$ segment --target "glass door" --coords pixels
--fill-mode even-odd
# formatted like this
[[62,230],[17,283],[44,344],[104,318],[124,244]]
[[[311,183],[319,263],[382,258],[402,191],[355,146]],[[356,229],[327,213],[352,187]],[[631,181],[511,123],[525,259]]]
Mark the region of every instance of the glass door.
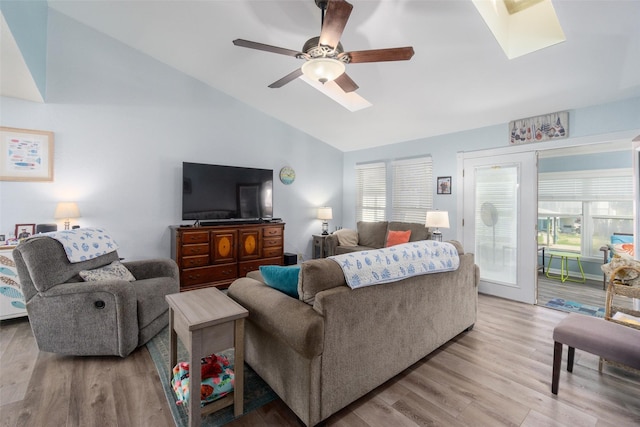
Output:
[[537,266],[536,218],[537,184],[536,154],[531,152],[525,153],[466,159],[464,161],[464,243],[465,251],[474,252],[481,276],[479,292],[534,304]]

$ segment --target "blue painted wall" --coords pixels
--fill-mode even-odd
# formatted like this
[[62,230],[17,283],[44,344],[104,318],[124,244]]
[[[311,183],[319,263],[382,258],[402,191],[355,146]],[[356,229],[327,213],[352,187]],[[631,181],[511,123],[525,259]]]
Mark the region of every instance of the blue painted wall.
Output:
[[46,76],[47,40],[48,16],[48,6],[46,1],[34,0],[2,0],[0,4],[0,8],[20,50],[22,51],[25,62],[42,97],[46,101]]
[[626,151],[613,151],[604,153],[595,153],[579,155],[545,158],[539,159],[538,169],[539,173],[562,172],[585,170],[614,169],[623,168],[632,168],[632,156],[630,152]]

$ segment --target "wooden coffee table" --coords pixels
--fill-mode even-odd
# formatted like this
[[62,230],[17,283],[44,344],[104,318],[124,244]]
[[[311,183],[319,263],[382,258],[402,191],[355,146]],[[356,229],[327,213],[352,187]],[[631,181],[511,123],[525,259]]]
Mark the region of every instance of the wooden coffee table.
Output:
[[[189,425],[195,427],[201,424],[201,415],[212,413],[233,404],[235,417],[243,414],[244,360],[244,318],[248,316],[247,310],[216,288],[206,288],[169,295],[165,297],[169,305],[170,323],[170,379],[172,375],[172,369],[177,363],[177,338],[179,337],[189,353],[190,397],[188,403]],[[234,392],[204,406],[200,407],[201,369],[201,358],[232,347],[235,349],[234,366]]]

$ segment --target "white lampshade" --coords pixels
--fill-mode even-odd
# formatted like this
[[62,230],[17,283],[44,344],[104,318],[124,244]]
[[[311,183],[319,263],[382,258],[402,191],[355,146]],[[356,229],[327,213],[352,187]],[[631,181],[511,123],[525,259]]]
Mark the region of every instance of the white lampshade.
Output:
[[330,207],[320,207],[319,209],[318,207],[317,218],[321,220],[322,220],[322,235],[328,235],[328,220],[332,219],[332,208]]
[[317,218],[323,220],[328,220],[332,219],[332,208],[330,207],[319,207],[318,210],[317,214]]
[[426,219],[425,226],[432,228],[450,228],[449,221],[448,211],[428,211],[426,215]]
[[79,218],[80,214],[78,206],[76,202],[59,202],[56,207],[54,215],[55,219],[65,219],[65,229],[69,229],[70,219],[75,218]]
[[334,80],[345,72],[345,64],[339,60],[321,57],[309,60],[302,65],[301,69],[304,75],[311,79],[324,83]]
[[442,233],[440,232],[440,228],[449,228],[449,217],[447,211],[428,211],[426,215],[425,227],[434,228],[436,229],[432,233],[432,240],[442,241]]

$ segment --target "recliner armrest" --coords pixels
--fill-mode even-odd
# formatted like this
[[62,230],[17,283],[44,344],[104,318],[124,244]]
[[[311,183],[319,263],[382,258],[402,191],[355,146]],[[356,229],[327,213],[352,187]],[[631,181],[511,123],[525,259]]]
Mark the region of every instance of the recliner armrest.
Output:
[[138,280],[160,277],[171,277],[178,281],[179,281],[179,270],[174,260],[170,259],[163,259],[160,258],[156,259],[152,259],[135,261],[123,262],[123,264],[130,270],[134,277]]
[[27,303],[27,310],[34,335],[38,336],[38,346],[41,350],[64,354],[85,355],[100,355],[117,354],[125,358],[138,344],[138,324],[136,290],[132,283],[124,280],[104,280],[92,282],[69,282],[57,285],[45,291],[39,292]]
[[136,298],[135,289],[131,286],[131,282],[123,280],[100,280],[102,281],[82,282],[69,282],[57,285],[44,292],[38,294],[43,297],[57,297],[67,295],[83,294],[103,292],[111,294],[118,300],[123,300],[130,299],[135,302]]

